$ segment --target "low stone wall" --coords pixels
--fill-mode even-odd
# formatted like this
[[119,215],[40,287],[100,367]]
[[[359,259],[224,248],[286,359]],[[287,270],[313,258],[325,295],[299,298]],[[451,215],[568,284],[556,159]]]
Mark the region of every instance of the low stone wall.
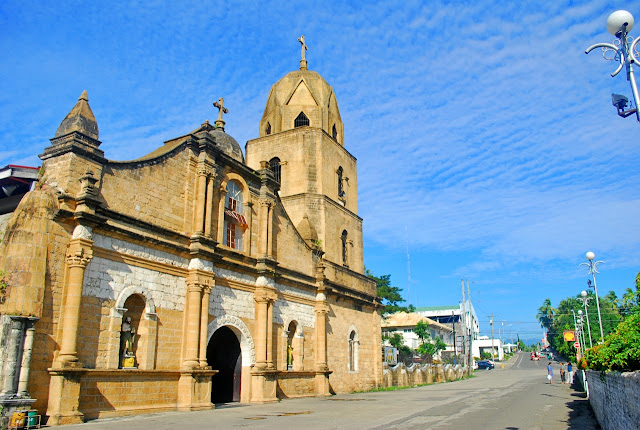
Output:
[[415,363],[408,367],[401,363],[390,368],[385,362],[383,365],[383,373],[382,386],[386,388],[391,387],[402,387],[420,385],[429,383],[451,381],[462,379],[466,371],[461,365],[434,365],[426,364],[421,366]]
[[280,399],[284,398],[307,397],[315,396],[315,372],[307,372],[287,371],[285,372],[280,372],[277,378],[277,397]]
[[620,373],[614,372],[603,372],[587,370],[586,374],[589,390],[589,400],[593,410],[603,430],[632,430],[637,429],[640,422],[640,371]]
[[115,416],[176,410],[180,371],[153,371],[121,370],[119,371],[89,371],[83,375],[80,385],[80,400],[78,410],[84,414],[85,420]]

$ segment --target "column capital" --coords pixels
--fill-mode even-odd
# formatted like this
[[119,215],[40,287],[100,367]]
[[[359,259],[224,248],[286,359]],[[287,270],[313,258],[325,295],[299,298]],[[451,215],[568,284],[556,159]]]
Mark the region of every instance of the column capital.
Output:
[[80,243],[74,243],[72,242],[69,247],[66,257],[68,265],[71,267],[79,267],[86,268],[92,258],[93,254],[91,247],[84,246]]

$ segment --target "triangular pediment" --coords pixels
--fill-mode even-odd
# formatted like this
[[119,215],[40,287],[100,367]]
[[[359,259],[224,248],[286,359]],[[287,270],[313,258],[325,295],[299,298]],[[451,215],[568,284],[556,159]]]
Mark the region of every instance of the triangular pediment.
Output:
[[318,106],[318,103],[306,84],[302,79],[293,92],[286,104],[289,105],[299,105],[310,106],[308,105]]

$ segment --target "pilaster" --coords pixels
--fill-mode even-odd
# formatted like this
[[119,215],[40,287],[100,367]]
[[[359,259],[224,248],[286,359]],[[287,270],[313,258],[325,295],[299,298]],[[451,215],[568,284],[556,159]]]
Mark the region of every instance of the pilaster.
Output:
[[67,281],[62,318],[61,348],[56,361],[56,367],[83,367],[78,361],[77,350],[77,336],[85,270],[93,255],[91,235],[91,230],[86,226],[78,225],[75,229],[68,248],[66,261],[67,269]]

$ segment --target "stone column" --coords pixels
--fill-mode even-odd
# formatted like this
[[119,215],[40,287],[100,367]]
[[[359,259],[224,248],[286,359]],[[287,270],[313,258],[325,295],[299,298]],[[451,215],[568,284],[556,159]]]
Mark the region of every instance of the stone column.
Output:
[[268,300],[265,292],[256,290],[254,294],[254,298],[256,305],[256,337],[255,341],[256,359],[256,368],[261,369],[266,369],[267,365],[267,334]]
[[252,237],[253,226],[252,222],[253,218],[253,202],[245,202],[245,217],[247,221],[248,227],[245,232],[244,238],[245,242],[245,248],[247,256],[252,254]]
[[26,333],[25,338],[21,365],[19,377],[18,390],[18,396],[26,398],[29,398],[28,387],[28,382],[31,358],[34,341],[34,336],[35,330],[34,325],[40,318],[27,318],[25,322]]
[[196,235],[203,235],[204,231],[204,225],[205,203],[206,205],[205,197],[207,186],[207,173],[205,169],[199,168],[197,172],[197,182],[196,207],[195,222],[195,226],[194,231]]
[[199,366],[199,350],[198,346],[200,337],[199,334],[200,329],[201,299],[203,287],[199,284],[192,281],[188,281],[187,288],[187,299],[188,303],[187,310],[187,324],[185,336],[185,354],[182,369],[192,369]]
[[270,297],[268,302],[267,309],[267,351],[266,353],[267,369],[271,370],[275,369],[273,358],[273,307],[275,302],[275,298]]
[[62,325],[62,335],[60,351],[57,360],[57,364],[63,367],[67,366],[78,367],[82,366],[78,363],[77,348],[77,339],[78,325],[80,314],[83,285],[85,270],[92,257],[92,243],[90,231],[86,226],[79,225],[74,229],[73,238],[70,242],[67,255],[67,264],[68,270],[66,292],[66,301],[63,309],[61,325]]
[[207,181],[207,187],[205,211],[205,215],[204,232],[206,237],[211,237],[213,207],[213,203],[214,175],[209,175]]
[[217,238],[217,242],[226,245],[226,243],[224,240],[225,231],[224,230],[224,211],[226,203],[226,194],[227,192],[225,188],[220,188],[219,197],[219,211],[218,215]]
[[268,229],[269,231],[269,224],[268,220],[270,203],[263,199],[260,203],[259,228],[259,239],[258,250],[259,256],[264,257],[268,255],[268,251],[269,249],[267,245],[269,238]]
[[201,311],[200,329],[199,362],[200,367],[204,367],[208,366],[207,357],[207,344],[209,308],[210,295],[211,291],[211,287],[206,285],[203,289]]
[[267,217],[268,221],[267,230],[267,256],[271,258],[273,255],[273,243],[274,239],[273,234],[273,221],[274,213],[272,204],[270,204],[268,208],[268,212]]
[[18,363],[20,359],[20,348],[22,344],[22,340],[24,327],[24,317],[10,316],[10,329],[6,347],[6,357],[3,369],[4,384],[0,393],[0,398],[11,398],[15,396],[16,392],[16,376],[20,369]]
[[[328,369],[327,362],[327,348],[326,325],[326,316],[328,312],[327,306],[323,301],[319,301],[316,305],[315,309],[316,323],[316,371],[325,371]],[[318,296],[324,296],[324,293],[318,293]]]

